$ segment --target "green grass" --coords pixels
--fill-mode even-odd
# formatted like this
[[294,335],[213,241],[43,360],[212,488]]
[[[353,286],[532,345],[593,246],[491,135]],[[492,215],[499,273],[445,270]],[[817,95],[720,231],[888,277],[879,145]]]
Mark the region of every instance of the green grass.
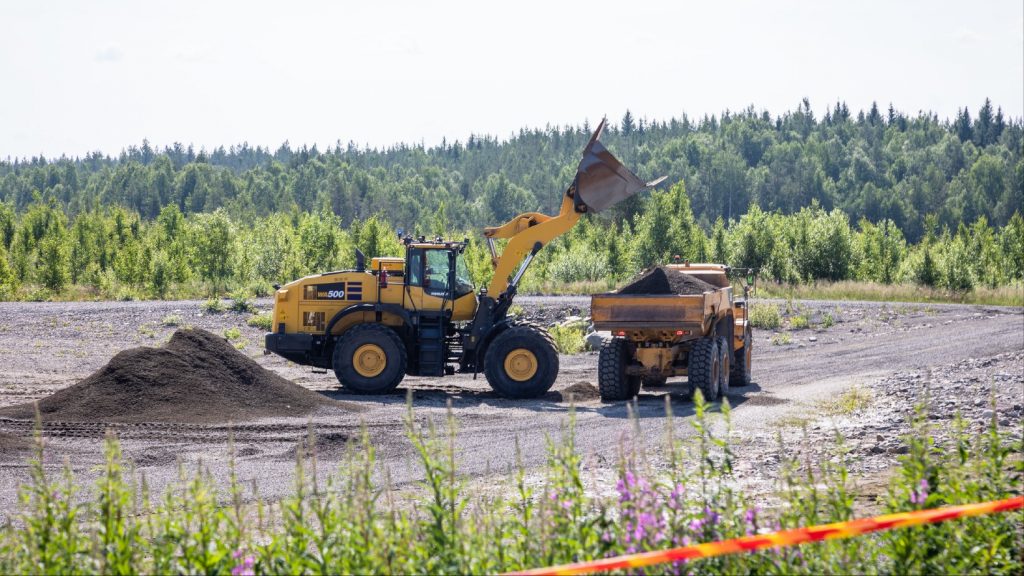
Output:
[[232,342],[240,339],[242,335],[240,329],[236,327],[231,327],[224,330],[223,335],[227,340]]
[[869,407],[873,399],[869,391],[857,386],[855,386],[845,391],[836,398],[824,401],[821,404],[822,411],[827,415],[834,416],[847,416],[864,410]]
[[792,335],[788,332],[781,332],[773,335],[770,339],[770,343],[773,345],[788,345],[792,343]]
[[858,281],[820,282],[814,284],[781,284],[766,282],[758,283],[758,295],[762,297],[788,299],[843,300],[957,303],[1014,306],[1024,306],[1024,284],[994,288],[978,287],[968,293],[959,293],[912,284],[896,284],[890,285]]
[[[62,472],[44,465],[44,443],[39,439],[10,522],[0,527],[0,573],[280,573],[482,574],[526,569],[850,519],[861,513],[844,443],[815,462],[780,442],[776,455],[781,469],[775,505],[761,508],[738,485],[730,442],[731,410],[725,401],[714,414],[697,391],[688,433],[679,435],[671,418],[667,420],[659,466],[650,465],[642,444],[622,440],[614,466],[617,482],[613,489],[594,490],[575,442],[575,425],[571,416],[560,437],[548,440],[546,465],[530,473],[520,464],[503,477],[487,481],[499,485],[477,492],[459,469],[455,417],[450,413],[446,424],[415,416],[410,408],[405,419],[407,439],[422,479],[415,490],[399,491],[390,484],[366,432],[346,449],[333,474],[317,467],[313,433],[297,452],[293,493],[271,503],[260,499],[256,481],[238,479],[232,458],[222,473],[227,485],[216,488],[211,471],[201,465],[160,492],[151,491],[124,462],[117,439],[109,436],[91,488],[80,486],[67,463]],[[806,545],[653,567],[644,573],[761,574],[1022,573],[1024,512],[1018,511]],[[889,513],[1008,498],[1020,492],[1019,440],[1013,443],[994,425],[976,434],[958,420],[947,431],[953,449],[937,449],[924,411],[917,411],[899,465],[885,473],[889,487],[870,505],[873,511]]]
[[754,303],[749,310],[749,315],[748,319],[752,327],[762,329],[773,329],[777,328],[781,325],[782,319],[777,305],[768,303]]

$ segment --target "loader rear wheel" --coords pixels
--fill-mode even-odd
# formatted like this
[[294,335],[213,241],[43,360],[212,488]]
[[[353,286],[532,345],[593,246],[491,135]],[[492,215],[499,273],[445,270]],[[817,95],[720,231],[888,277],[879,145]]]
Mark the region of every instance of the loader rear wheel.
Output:
[[748,325],[744,334],[743,345],[740,349],[735,351],[730,368],[730,385],[737,387],[744,387],[750,385],[751,381],[751,368],[752,346],[753,342],[751,329]]
[[628,342],[622,338],[614,337],[603,341],[599,354],[598,379],[598,386],[602,401],[618,401],[627,400],[637,395],[641,386],[641,377],[626,375],[626,368],[632,357]]
[[731,339],[727,338],[719,338],[719,392],[722,397],[726,397],[730,390],[730,364]]
[[344,333],[335,347],[332,360],[335,374],[344,389],[360,394],[383,394],[394,390],[403,379],[406,371],[407,352],[403,342],[396,332],[390,328],[381,324],[362,324],[354,327]]
[[711,402],[718,398],[720,379],[720,357],[718,349],[718,343],[716,339],[704,337],[695,342],[689,354],[688,375],[689,380],[695,390],[699,388],[706,401]]
[[551,338],[542,328],[524,325],[519,325],[510,328],[499,334],[487,348],[484,361],[484,370],[487,381],[497,393],[508,398],[520,399],[540,397],[552,387],[558,372],[559,364],[557,351]]

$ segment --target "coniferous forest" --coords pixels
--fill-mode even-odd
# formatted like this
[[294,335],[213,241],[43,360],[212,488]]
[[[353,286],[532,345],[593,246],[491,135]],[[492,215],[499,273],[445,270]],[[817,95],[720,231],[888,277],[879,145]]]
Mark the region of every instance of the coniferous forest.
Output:
[[[955,296],[983,288],[1020,287],[1024,277],[1024,126],[1020,118],[1007,118],[989,100],[973,111],[966,107],[950,120],[925,112],[909,115],[892,107],[853,111],[840,101],[818,118],[807,100],[780,116],[753,109],[701,118],[643,119],[628,113],[611,121],[601,141],[642,178],[669,177],[662,186],[589,218],[540,253],[525,281],[524,290],[605,289],[652,264],[682,258],[757,268],[762,279],[793,285],[850,280],[926,286]],[[198,151],[182,143],[156,150],[147,142],[126,148],[117,158],[94,153],[82,158],[9,159],[0,163],[0,299],[141,298],[191,297],[229,292],[266,295],[272,286],[311,273],[352,266],[355,246],[368,255],[402,255],[396,232],[471,238],[468,259],[477,283],[488,280],[491,268],[479,233],[483,226],[500,224],[521,211],[556,212],[593,125],[527,128],[510,137],[477,136],[432,147],[400,145],[381,150],[340,143],[326,150],[284,144],[275,150],[244,145]]]

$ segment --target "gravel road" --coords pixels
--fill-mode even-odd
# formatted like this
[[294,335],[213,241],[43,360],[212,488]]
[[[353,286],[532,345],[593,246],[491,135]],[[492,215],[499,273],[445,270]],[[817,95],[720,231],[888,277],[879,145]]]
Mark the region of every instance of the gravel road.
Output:
[[[458,426],[458,456],[461,470],[480,479],[513,465],[517,437],[528,468],[544,463],[546,438],[560,435],[572,405],[561,391],[584,382],[596,386],[596,352],[560,356],[560,374],[551,393],[532,401],[509,401],[493,395],[483,377],[406,378],[397,393],[381,397],[359,397],[341,392],[332,373],[316,373],[263,352],[260,330],[246,326],[246,313],[204,314],[197,302],[0,303],[0,407],[40,399],[89,375],[122,349],[165,343],[176,328],[162,324],[168,316],[179,316],[182,323],[217,332],[234,327],[241,330],[243,350],[265,367],[311,390],[363,406],[361,411],[324,408],[304,418],[282,418],[214,425],[69,423],[48,423],[43,431],[47,444],[45,464],[55,470],[68,461],[83,482],[92,478],[92,468],[102,460],[102,437],[109,427],[121,438],[125,455],[156,490],[175,479],[178,463],[209,466],[217,479],[225,480],[228,437],[234,437],[238,474],[243,481],[257,480],[263,497],[275,498],[291,492],[296,444],[312,428],[317,435],[319,463],[327,471],[337,466],[346,442],[366,427],[395,484],[402,485],[419,479],[419,471],[403,427],[407,393],[411,390],[417,419],[444,419],[449,401]],[[1021,309],[962,305],[805,301],[793,303],[819,327],[793,331],[790,344],[772,344],[773,331],[755,330],[753,385],[730,392],[736,436],[754,454],[779,423],[813,416],[821,404],[861,385],[901,401],[886,400],[887,417],[898,419],[927,379],[956,384],[968,371],[976,384],[1003,374],[996,410],[1000,419],[1019,428],[1024,384],[1018,371],[1024,356],[1024,318]],[[592,398],[575,404],[578,446],[593,466],[614,462],[620,441],[630,428],[626,403],[606,404]],[[688,435],[692,406],[684,380],[661,389],[642,391],[635,404],[639,434],[657,441],[665,432],[665,395],[671,397],[677,435]],[[31,435],[32,422],[0,419],[0,510],[14,510],[18,485],[27,478],[22,438]],[[519,297],[516,301],[532,319],[550,323],[569,315],[588,314],[589,297]],[[884,455],[888,448],[865,444],[863,450]],[[821,327],[826,314],[835,322],[830,328]],[[936,409],[954,409],[941,403]]]

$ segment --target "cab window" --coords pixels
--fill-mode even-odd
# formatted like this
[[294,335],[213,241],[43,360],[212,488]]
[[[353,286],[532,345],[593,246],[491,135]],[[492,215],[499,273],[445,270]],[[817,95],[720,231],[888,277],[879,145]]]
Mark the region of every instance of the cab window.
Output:
[[415,286],[422,286],[423,270],[423,255],[421,250],[410,250],[408,265],[408,285]]
[[449,262],[449,254],[447,250],[426,250],[426,256],[425,281],[424,288],[428,294],[439,297],[443,297],[448,292]]

